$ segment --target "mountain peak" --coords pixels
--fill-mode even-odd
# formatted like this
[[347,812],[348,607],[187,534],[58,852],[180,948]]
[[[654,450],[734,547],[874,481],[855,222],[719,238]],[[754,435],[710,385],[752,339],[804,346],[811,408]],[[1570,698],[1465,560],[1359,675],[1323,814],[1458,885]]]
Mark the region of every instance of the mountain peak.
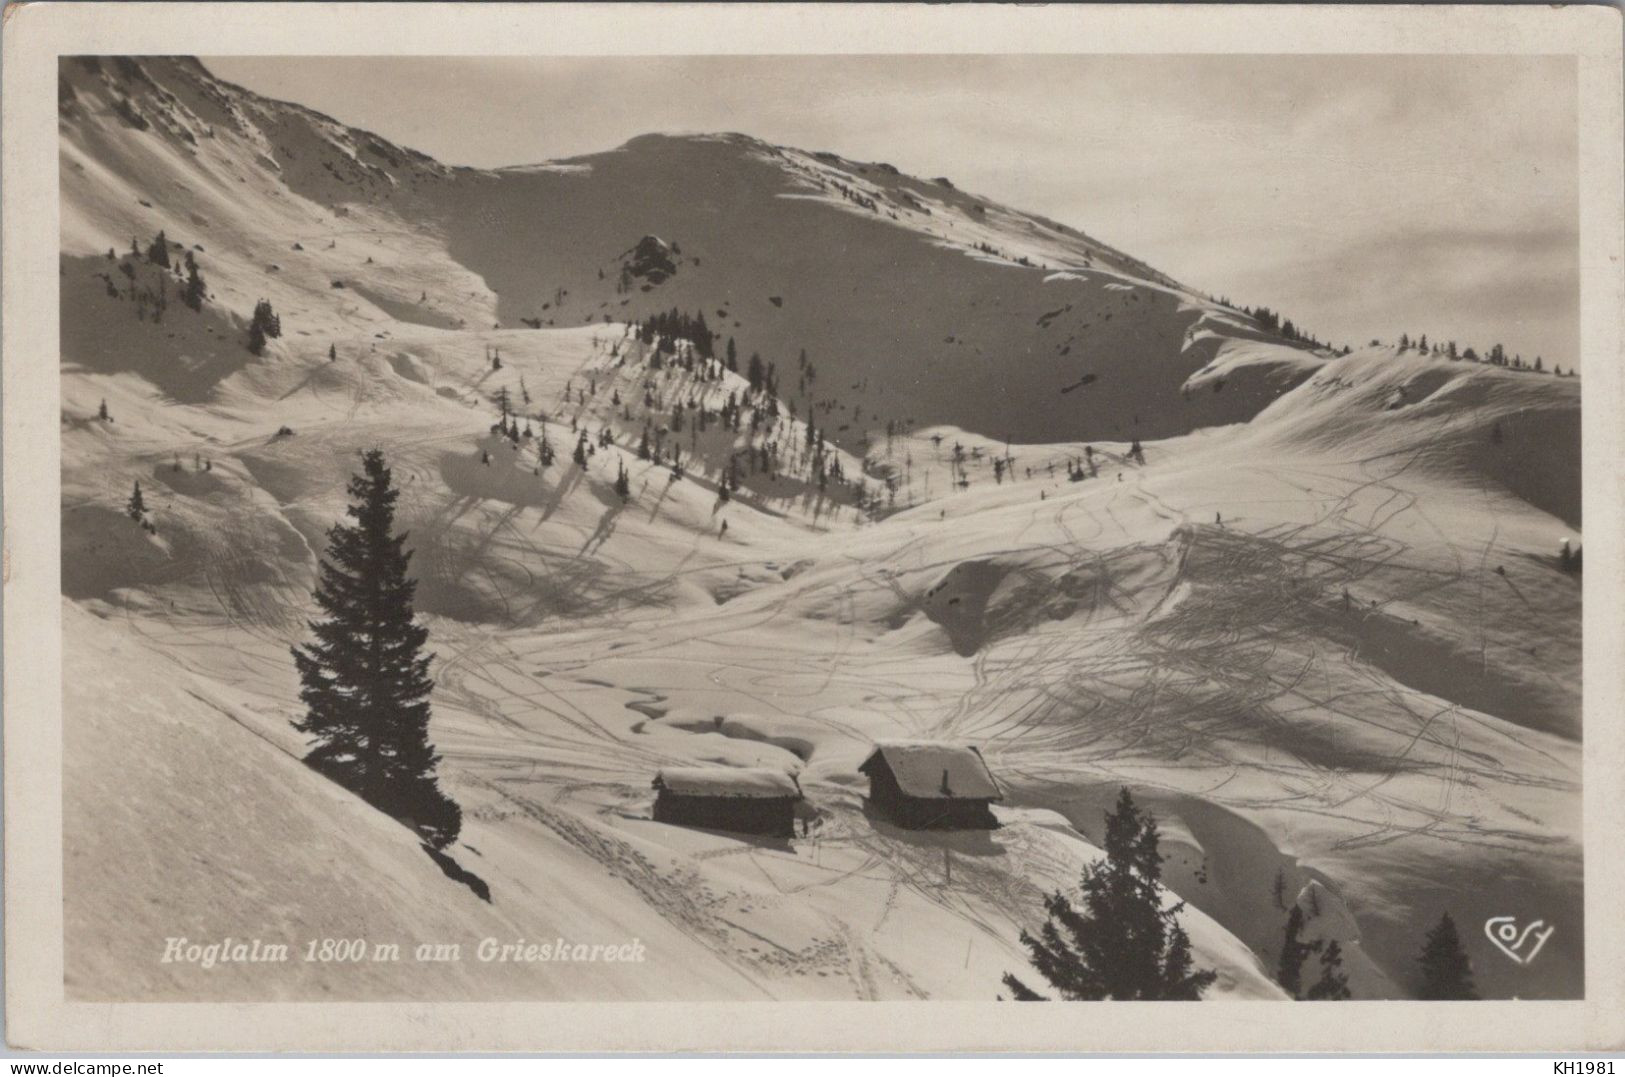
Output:
[[[173,182],[193,186],[205,175],[224,187],[261,186],[271,206],[290,195],[333,215],[363,212],[441,237],[446,257],[478,276],[495,296],[497,324],[559,327],[678,310],[706,313],[716,332],[785,369],[802,354],[812,356],[821,380],[797,388],[824,409],[830,438],[855,447],[875,426],[948,423],[990,436],[1043,439],[1156,437],[1250,417],[1291,384],[1291,378],[1234,379],[1227,393],[1184,394],[1181,387],[1231,340],[1271,339],[1265,328],[1080,231],[961,190],[949,177],[914,177],[890,164],[783,146],[742,132],[645,133],[608,152],[500,170],[459,169],[315,111],[264,98],[217,79],[194,59],[167,58],[65,62],[63,118],[70,140],[119,118],[119,139],[84,141],[87,155],[163,141],[178,155]],[[110,240],[141,227],[138,214],[120,210]],[[1290,360],[1278,369],[1296,377],[1303,364]]]

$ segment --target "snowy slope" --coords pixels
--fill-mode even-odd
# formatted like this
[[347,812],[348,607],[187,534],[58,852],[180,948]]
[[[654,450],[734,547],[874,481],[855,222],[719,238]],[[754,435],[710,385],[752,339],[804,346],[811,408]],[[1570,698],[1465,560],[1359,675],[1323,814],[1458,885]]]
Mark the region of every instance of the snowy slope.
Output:
[[[63,564],[70,770],[66,776],[70,995],[87,998],[111,982],[177,999],[231,991],[289,998],[991,998],[1023,963],[1016,936],[1098,851],[1104,812],[1124,784],[1157,813],[1199,961],[1220,971],[1216,995],[1265,998],[1291,896],[1319,886],[1364,997],[1404,996],[1422,934],[1446,907],[1465,925],[1528,908],[1562,926],[1536,965],[1516,967],[1466,932],[1486,995],[1562,996],[1580,991],[1579,588],[1552,560],[1559,538],[1578,534],[1578,382],[1372,349],[1336,360],[1293,347],[1088,237],[889,170],[732,137],[650,139],[566,165],[484,172],[450,169],[326,118],[217,83],[190,60],[63,64]],[[315,566],[359,450],[377,445],[394,469],[434,650],[434,738],[469,823],[454,858],[490,888],[490,904],[447,876],[408,837],[297,764],[295,680],[286,649],[302,635]],[[208,981],[149,960],[178,922],[189,936],[366,933],[470,945],[486,934],[646,942],[648,969],[233,969]],[[901,832],[866,810],[858,767],[875,738],[941,736],[977,742],[1006,794],[995,833],[950,835]],[[663,765],[793,766],[811,805],[808,836],[775,844],[654,824],[649,783]],[[782,413],[734,432],[713,418],[744,379],[659,365],[619,320],[673,307],[705,314],[713,330],[778,363]],[[176,278],[125,252],[159,230],[198,260],[210,292],[200,312],[175,301]],[[837,401],[812,411],[847,479],[818,487],[806,438],[808,402]],[[284,333],[256,357],[246,350],[248,314],[262,297],[280,313]],[[492,431],[501,392],[534,430],[516,446]],[[684,453],[685,478],[635,452],[643,431]],[[676,268],[655,285],[633,248],[660,235]],[[778,461],[720,499],[726,468],[772,449]],[[140,480],[155,535],[121,514]],[[595,447],[584,468],[570,460],[580,430]],[[799,348],[818,372],[801,393]],[[143,293],[172,299],[157,322]]]
[[[483,939],[622,943],[636,937],[663,962],[694,963],[695,987],[730,994],[746,987],[739,978],[707,967],[705,949],[672,925],[618,911],[613,893],[601,895],[589,912],[555,901],[542,910],[524,901],[489,903],[433,863],[410,833],[298,763],[296,743],[245,718],[250,704],[219,683],[206,683],[164,664],[107,610],[87,613],[67,603],[64,616],[73,641],[65,667],[66,831],[71,835],[65,865],[66,987],[78,999],[149,1001],[193,999],[459,998],[588,992],[619,998],[659,997],[663,992],[646,965],[476,964],[476,943]],[[273,965],[225,960],[211,966],[174,956],[193,945],[228,941],[287,945],[289,958]],[[368,961],[304,960],[310,941],[368,939]],[[458,943],[470,951],[463,961],[415,961],[414,948],[423,943]],[[478,824],[469,826],[455,854],[475,876],[486,869],[474,847],[485,835]],[[582,869],[568,845],[541,848],[560,873]],[[377,944],[399,946],[400,962],[370,959]]]
[[[500,296],[504,325],[525,317],[560,326],[666,308],[703,309],[717,331],[777,364],[791,399],[813,402],[845,445],[890,422],[919,426],[946,422],[991,436],[1040,441],[1095,437],[1160,436],[1251,416],[1268,400],[1177,395],[1178,386],[1224,339],[1264,337],[1248,320],[1082,235],[893,169],[728,136],[639,138],[614,151],[571,161],[572,170],[521,170],[458,178],[435,195],[454,256],[480,273]],[[681,248],[676,272],[658,284],[619,279],[623,253],[649,233]],[[792,366],[805,350],[817,377],[803,387]]]
[[[144,140],[170,156],[191,157],[213,183],[185,179],[186,195],[206,200],[179,225],[229,219],[232,211],[207,199],[261,188],[276,211],[257,231],[281,235],[283,249],[253,252],[291,274],[322,268],[360,284],[370,305],[433,324],[573,326],[678,308],[705,312],[715,330],[778,366],[785,398],[820,408],[820,422],[847,447],[889,422],[921,426],[947,422],[991,436],[1035,441],[1162,436],[1249,417],[1269,400],[1245,395],[1181,397],[1174,391],[1227,340],[1273,339],[1250,320],[1081,233],[889,167],[771,145],[743,135],[638,138],[615,151],[551,165],[487,171],[452,169],[296,106],[266,101],[210,76],[193,60],[144,60],[128,73],[109,60],[98,74],[67,64],[68,115],[106,115],[120,98],[150,123]],[[438,280],[400,262],[404,252],[360,266],[358,254],[400,225],[399,218],[437,238],[478,280]],[[629,254],[646,234],[676,245],[675,271],[663,279],[621,275]],[[1289,372],[1310,354],[1277,340]],[[803,385],[796,364],[805,351],[817,375]],[[146,235],[163,213],[138,215]],[[71,138],[91,143],[83,123],[72,124]],[[287,257],[289,244],[303,238],[304,258]],[[148,171],[136,171],[139,185],[158,191]],[[320,207],[299,221],[285,211]]]

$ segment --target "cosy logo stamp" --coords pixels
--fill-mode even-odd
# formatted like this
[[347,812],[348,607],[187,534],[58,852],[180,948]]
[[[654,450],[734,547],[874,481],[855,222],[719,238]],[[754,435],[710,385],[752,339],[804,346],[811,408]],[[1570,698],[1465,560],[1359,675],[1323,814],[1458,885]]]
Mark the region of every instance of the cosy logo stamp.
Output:
[[1525,965],[1532,963],[1548,940],[1555,932],[1555,925],[1547,925],[1543,919],[1538,919],[1520,927],[1517,917],[1508,915],[1490,917],[1485,924],[1485,934],[1500,951],[1517,963]]

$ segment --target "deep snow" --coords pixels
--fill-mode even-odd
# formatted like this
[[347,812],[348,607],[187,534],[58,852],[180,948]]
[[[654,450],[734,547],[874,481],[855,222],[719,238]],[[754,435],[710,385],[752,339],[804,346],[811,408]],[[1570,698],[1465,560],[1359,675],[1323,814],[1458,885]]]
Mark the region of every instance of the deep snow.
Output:
[[[1578,382],[1371,348],[1338,360],[1290,346],[1107,247],[932,183],[740,138],[650,139],[557,169],[451,170],[301,110],[253,98],[174,60],[95,72],[68,61],[63,128],[62,391],[67,975],[70,998],[993,998],[1003,972],[1025,970],[1016,936],[1098,851],[1104,812],[1124,784],[1157,813],[1199,962],[1220,970],[1213,996],[1278,997],[1270,976],[1285,914],[1271,887],[1322,909],[1311,930],[1343,941],[1359,996],[1404,996],[1423,934],[1446,908],[1463,926],[1486,995],[1573,996],[1581,991],[1579,587],[1553,560],[1563,535],[1578,541]],[[399,828],[301,767],[291,643],[301,638],[315,565],[359,451],[377,444],[394,468],[436,662],[434,738],[468,822],[453,858],[489,888],[490,902],[446,874]],[[744,383],[655,370],[618,318],[671,308],[730,312],[711,327],[775,361],[789,402],[802,346],[817,367],[814,414],[875,503],[805,481],[802,421],[780,420],[786,475],[751,475],[726,505],[716,487],[748,433],[670,431],[692,461],[682,482],[632,451],[646,418],[693,398],[715,409]],[[475,943],[484,936],[645,944],[643,965],[163,965],[165,937]],[[866,813],[857,766],[880,737],[943,737],[977,743],[1006,795],[993,833],[910,834]],[[776,843],[660,826],[648,818],[656,770],[685,764],[794,768],[815,814],[809,838]],[[108,252],[159,230],[195,251],[212,293],[201,314],[172,303],[160,323],[138,319]],[[645,233],[675,238],[685,261],[652,291],[617,296],[618,258]],[[1518,967],[1495,953],[1476,926],[1504,913],[1560,925],[1538,963]],[[539,475],[534,438],[516,450],[489,431],[499,389],[544,415],[557,462]],[[243,347],[248,311],[265,296],[285,329],[258,359]],[[1057,351],[1068,334],[1087,341],[1099,382],[1061,395],[1083,366]],[[617,438],[577,468],[571,423]],[[140,479],[156,536],[121,515]],[[110,104],[127,93],[149,128],[129,127]]]

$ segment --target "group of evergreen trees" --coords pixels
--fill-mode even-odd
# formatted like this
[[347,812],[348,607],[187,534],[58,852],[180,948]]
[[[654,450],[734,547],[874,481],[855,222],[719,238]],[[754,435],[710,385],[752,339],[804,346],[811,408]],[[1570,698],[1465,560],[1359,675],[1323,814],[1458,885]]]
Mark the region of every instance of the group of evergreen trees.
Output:
[[[1306,923],[1304,909],[1295,902],[1289,911],[1277,964],[1277,982],[1295,999],[1332,1001],[1349,999],[1348,976],[1342,970],[1342,948],[1336,940],[1303,941],[1301,935]],[[1418,959],[1417,998],[1427,1000],[1477,1000],[1469,959],[1453,920],[1447,911],[1428,933]],[[1314,982],[1305,984],[1303,974],[1306,958],[1319,954],[1319,976]],[[1277,873],[1275,894],[1277,906],[1284,904],[1284,875]],[[1318,915],[1314,890],[1310,890],[1310,915]]]
[[[1215,971],[1195,969],[1189,938],[1177,919],[1185,903],[1162,906],[1160,837],[1155,818],[1139,808],[1125,787],[1106,818],[1105,857],[1083,870],[1079,905],[1059,891],[1045,897],[1047,920],[1036,934],[1023,930],[1019,937],[1036,969],[1060,998],[1075,1001],[1125,1000],[1197,1000],[1216,979]],[[1312,1001],[1339,1001],[1351,998],[1341,945],[1335,940],[1303,941],[1305,913],[1296,902],[1290,908],[1277,967],[1277,980],[1291,998]],[[1476,1000],[1470,963],[1452,918],[1446,913],[1428,934],[1419,958],[1418,998],[1426,1000]],[[1011,973],[1002,979],[1016,1001],[1048,1000]],[[1306,985],[1303,966],[1311,955],[1319,956],[1318,976]],[[1286,907],[1285,876],[1276,874],[1275,904]]]
[[[149,315],[155,323],[161,322],[168,306],[171,286],[175,288],[183,303],[195,311],[200,310],[208,292],[194,254],[188,249],[181,260],[172,259],[171,249],[181,245],[173,244],[161,230],[144,248],[137,238],[132,237],[129,251],[122,258],[110,247],[106,253],[108,262],[116,262],[118,271],[128,281],[128,293],[122,292],[109,273],[102,275],[110,298],[129,298],[135,302],[138,319],[145,321]],[[138,270],[143,260],[158,270],[147,283],[142,283]],[[181,282],[172,285],[171,274]]]
[[[1413,338],[1407,333],[1402,333],[1397,344],[1401,354],[1414,350],[1424,355],[1447,358],[1452,361],[1464,360],[1537,373],[1545,373],[1546,369],[1543,357],[1537,355],[1532,362],[1526,363],[1520,354],[1515,354],[1509,359],[1503,345],[1496,342],[1482,358],[1471,346],[1458,350],[1457,342],[1452,340],[1441,343],[1436,340],[1430,344],[1426,333]],[[1575,375],[1573,369],[1566,376],[1560,365],[1554,365],[1552,373],[1559,377]],[[1381,342],[1373,340],[1371,345],[1376,346]]]
[[[667,362],[659,359],[668,338],[659,335],[656,326],[689,334],[704,319],[674,311],[628,327],[626,340],[636,335],[640,344],[656,343],[654,349],[636,358],[647,362],[649,371],[665,371],[659,379],[651,374],[642,379],[642,404],[646,410],[636,444],[638,458],[670,467],[672,482],[686,475],[680,443],[682,434],[691,442],[691,457],[700,451],[699,440],[715,422],[731,432],[749,432],[743,447],[730,447],[734,462],[723,469],[718,494],[725,500],[739,490],[745,470],[777,481],[788,467],[824,492],[832,481],[853,489],[859,509],[874,506],[860,477],[849,479],[839,454],[832,451],[825,432],[812,422],[807,423],[805,449],[798,454],[786,436],[793,427],[782,423],[775,365],[754,354],[744,370],[746,379],[757,387],[729,391],[720,408],[709,407],[710,393],[702,383],[720,380],[723,370],[737,372],[739,365],[737,343],[729,339],[725,361],[700,359],[690,340],[678,338]],[[688,397],[666,404],[662,382],[678,369],[687,370],[698,384],[690,384]],[[573,381],[565,387],[565,402],[585,404],[598,388],[594,377],[592,389],[577,388]],[[621,420],[635,422],[632,405],[616,387],[611,395]],[[616,343],[609,348],[617,371],[635,360],[635,353]],[[803,379],[815,376],[803,350],[801,357]],[[792,420],[796,417],[793,405],[788,409]],[[662,409],[669,406],[669,413],[662,419]]]
[[[1498,342],[1481,358],[1471,346],[1459,351],[1455,341],[1429,343],[1426,333],[1414,338],[1403,332],[1398,341],[1399,352],[1403,353],[1414,350],[1426,355],[1441,356],[1453,361],[1464,360],[1541,373],[1546,372],[1543,357],[1537,355],[1532,362],[1526,363],[1519,354],[1509,358],[1503,346]],[[1314,335],[1305,332],[1267,307],[1252,308],[1242,307],[1243,312],[1251,316],[1260,327],[1287,339],[1317,347],[1325,346]],[[1565,376],[1560,366],[1554,366],[1552,373],[1557,376]],[[1345,345],[1338,354],[1348,354],[1350,349]],[[1371,346],[1378,346],[1380,341],[1372,339]],[[1574,376],[1572,368],[1567,376]]]
[[[1073,482],[1078,482],[1098,476],[1098,466],[1094,459],[1093,446],[1086,446],[1086,461],[1080,461],[1072,457],[1068,461],[1068,481]],[[1053,473],[1053,463],[1050,469]],[[1087,471],[1084,469],[1087,462]]]
[[[1335,940],[1318,940],[1306,943],[1300,938],[1304,923],[1304,912],[1295,902],[1290,909],[1277,966],[1277,981],[1292,998],[1313,1001],[1337,1001],[1351,998],[1347,975],[1343,973],[1341,945]],[[1305,989],[1303,982],[1303,966],[1309,955],[1320,954],[1320,973],[1317,979]]]
[[633,329],[639,340],[646,344],[654,344],[657,340],[668,342],[667,353],[672,352],[677,341],[685,341],[691,344],[697,357],[708,360],[714,358],[714,336],[707,324],[703,312],[691,316],[674,307],[668,312],[655,314],[646,319],[633,323]]
[[[1414,338],[1403,332],[1398,341],[1399,352],[1403,353],[1413,350],[1429,355],[1446,357],[1453,361],[1460,359],[1540,373],[1545,372],[1544,360],[1540,355],[1527,365],[1519,354],[1509,359],[1503,346],[1497,342],[1482,359],[1470,346],[1459,352],[1455,341],[1429,343],[1426,333]],[[1279,313],[1265,307],[1254,308],[1242,307],[1243,311],[1252,317],[1259,326],[1286,339],[1316,347],[1325,346],[1315,336],[1300,329],[1289,319],[1283,320]],[[1561,366],[1553,368],[1554,375],[1564,376]],[[1348,354],[1350,350],[1347,346],[1340,349],[1340,354]],[[1376,346],[1381,342],[1372,339],[1371,346]]]
[[778,391],[778,379],[776,365],[770,361],[764,364],[759,354],[753,352],[747,365],[746,375],[752,394],[764,393],[770,396],[776,396]]
[[[675,309],[632,324],[632,332],[641,343],[654,345],[654,351],[649,357],[649,366],[661,370],[670,355],[687,370],[701,374],[709,380],[718,380],[721,367],[732,373],[741,373],[737,345],[731,336],[727,341],[724,358],[717,367],[714,349],[715,337],[707,324],[703,313],[691,316]],[[764,361],[758,353],[752,353],[743,371],[752,394],[776,398],[779,391],[778,371],[774,362]],[[804,351],[801,355],[803,385],[815,375]],[[772,406],[777,411],[776,399]]]
[[[146,248],[144,255],[147,262],[161,269],[181,276],[184,269],[184,282],[180,290],[181,299],[191,310],[200,311],[207,294],[206,286],[193,250],[188,248],[180,262],[172,260],[171,248],[178,245],[168,240],[164,231],[160,230]],[[139,243],[132,238],[132,256],[139,253]]]
[[248,334],[248,348],[255,355],[261,355],[268,340],[280,337],[282,331],[279,317],[268,300],[260,299],[256,305],[250,323]]
[[1299,328],[1289,319],[1283,319],[1279,313],[1261,305],[1256,309],[1245,307],[1241,309],[1253,318],[1260,327],[1285,339],[1318,347],[1324,346],[1315,336]]
[[160,230],[147,248],[146,257],[149,262],[166,270],[171,268],[171,261],[169,253],[169,243],[164,232]]

